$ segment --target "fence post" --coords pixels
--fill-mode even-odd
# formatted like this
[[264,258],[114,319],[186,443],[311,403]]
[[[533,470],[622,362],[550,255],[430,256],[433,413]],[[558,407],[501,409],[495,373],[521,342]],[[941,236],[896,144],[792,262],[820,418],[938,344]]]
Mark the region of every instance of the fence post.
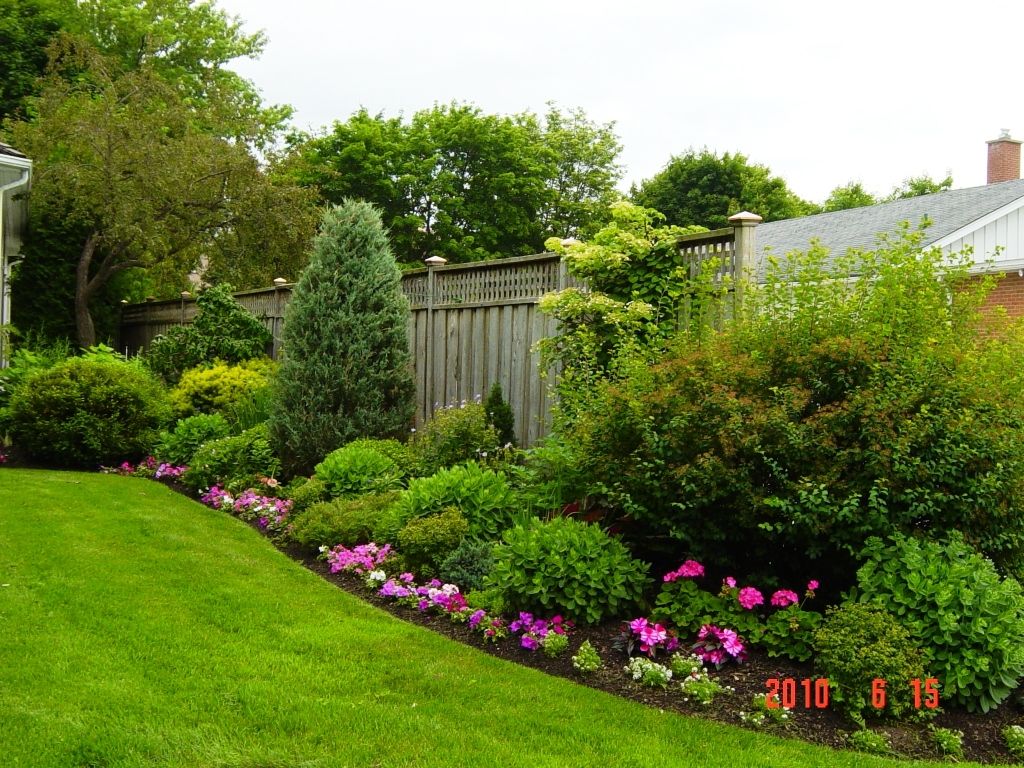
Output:
[[427,268],[427,321],[426,334],[425,389],[424,420],[425,422],[432,418],[434,405],[434,385],[433,366],[434,344],[435,337],[433,323],[433,314],[435,299],[435,267],[446,264],[448,260],[438,256],[430,256],[424,260]]
[[727,218],[734,230],[734,273],[733,316],[736,320],[741,318],[742,307],[746,283],[751,279],[756,277],[753,273],[756,268],[756,246],[754,228],[764,220],[761,216],[747,211],[743,211]]
[[283,311],[281,305],[281,301],[282,289],[286,286],[287,282],[286,278],[278,277],[273,280],[274,294],[274,315],[272,323],[271,357],[275,360],[279,359],[281,344],[281,335],[283,328]]

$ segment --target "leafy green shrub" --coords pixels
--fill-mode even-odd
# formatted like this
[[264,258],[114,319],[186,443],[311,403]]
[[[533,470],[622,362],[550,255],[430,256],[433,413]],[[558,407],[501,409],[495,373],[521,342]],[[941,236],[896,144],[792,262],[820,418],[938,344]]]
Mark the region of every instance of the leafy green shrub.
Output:
[[446,583],[453,583],[459,586],[462,592],[482,589],[486,577],[494,567],[493,543],[466,539],[444,559],[439,568],[439,578]]
[[429,421],[410,439],[409,448],[420,475],[431,475],[442,469],[452,467],[463,462],[477,460],[484,452],[494,452],[499,446],[497,432],[488,422],[485,408],[477,403],[465,403],[458,407],[448,407],[437,410]]
[[378,494],[370,494],[352,499],[340,499],[312,504],[294,519],[291,537],[300,544],[311,547],[344,545],[349,547],[370,542],[374,538],[373,533],[376,522],[397,500],[398,494],[393,492]]
[[929,733],[932,741],[947,760],[958,761],[962,760],[964,756],[963,751],[963,739],[964,733],[960,730],[938,727],[932,725],[929,729]]
[[256,392],[266,389],[278,365],[268,358],[256,358],[236,364],[229,364],[219,361],[211,365],[205,365],[185,371],[171,393],[171,399],[176,411],[183,416],[199,413],[226,412],[247,402],[252,402]]
[[449,508],[438,514],[410,520],[398,534],[398,542],[399,549],[411,570],[421,577],[432,577],[437,575],[440,566],[456,549],[466,536],[469,527],[467,521],[457,509]]
[[413,417],[415,388],[410,370],[407,331],[409,305],[401,290],[401,273],[390,250],[379,212],[368,203],[350,200],[325,212],[309,263],[302,274],[286,310],[283,344],[286,353],[276,384],[276,400],[270,423],[276,446],[280,446],[286,471],[290,474],[306,473],[327,453],[359,436],[397,437],[405,434]]
[[1024,727],[1017,725],[1010,725],[1003,729],[1003,735],[1009,751],[1017,761],[1024,761]]
[[1007,698],[1024,674],[1024,594],[1015,578],[1001,579],[992,563],[978,554],[956,533],[951,533],[947,544],[896,535],[886,543],[874,536],[863,551],[866,561],[857,574],[860,600],[878,604],[893,612],[928,656],[929,673],[940,680],[943,698],[964,706],[970,711],[987,711]]
[[494,382],[484,403],[485,412],[488,424],[493,427],[499,445],[507,445],[514,446],[516,442],[514,430],[514,414],[510,405],[505,401],[500,383]]
[[366,441],[358,441],[344,446],[328,454],[315,468],[316,476],[327,488],[332,497],[350,497],[372,492],[382,492],[399,488],[401,471],[391,458],[372,447],[366,445]]
[[270,444],[266,427],[262,426],[248,430],[237,436],[231,436],[207,442],[194,454],[192,462],[182,477],[184,483],[197,491],[219,483],[232,492],[236,492],[258,485],[260,477],[273,477],[279,470],[280,466]]
[[145,355],[146,365],[169,383],[177,382],[185,370],[218,360],[228,363],[236,363],[265,355],[272,339],[271,334],[262,322],[244,308],[233,298],[231,285],[224,284],[205,289],[196,299],[198,312],[193,324],[186,326],[176,326],[166,333],[154,339]]
[[327,488],[317,477],[306,478],[300,477],[295,479],[285,488],[285,497],[292,500],[292,513],[294,517],[315,504],[323,501],[327,498]]
[[34,375],[48,369],[71,356],[73,352],[67,340],[16,348],[11,355],[6,368],[0,368],[0,408],[5,407],[13,393],[22,383]]
[[545,655],[551,658],[556,658],[564,653],[568,649],[569,641],[567,635],[551,632],[545,636],[541,642],[541,647]]
[[154,454],[160,461],[179,466],[190,464],[194,455],[203,444],[209,441],[225,437],[231,434],[231,426],[221,414],[199,414],[178,421],[173,430],[161,432]]
[[409,448],[397,440],[393,439],[360,438],[347,444],[347,448],[354,446],[365,449],[371,449],[387,457],[393,461],[402,479],[409,476],[413,467],[413,460]]
[[511,476],[519,496],[525,506],[542,511],[560,511],[568,504],[582,499],[587,495],[589,478],[581,469],[581,461],[574,446],[557,434],[547,437],[524,452],[524,465],[514,469]]
[[224,415],[237,432],[241,432],[265,424],[269,421],[273,400],[273,387],[269,385],[257,388],[241,396],[224,409]]
[[503,533],[503,544],[495,549],[495,565],[485,584],[502,589],[510,608],[539,614],[562,613],[580,622],[591,624],[619,616],[639,600],[648,581],[646,564],[632,558],[624,545],[597,527],[566,518],[556,518],[547,522],[534,521],[528,526],[519,525]]
[[[395,522],[399,528],[412,519],[438,513],[449,507],[456,507],[469,522],[469,535],[477,539],[496,540],[504,530],[513,524],[516,503],[514,494],[503,476],[473,463],[439,471],[431,476],[412,480],[395,509]],[[398,529],[384,531],[384,541],[393,541]]]
[[580,646],[576,655],[572,657],[573,668],[577,671],[586,674],[591,674],[601,668],[602,664],[600,656],[589,640],[585,640]]
[[507,612],[508,607],[503,593],[500,589],[492,588],[487,589],[473,590],[466,594],[467,605],[474,610],[479,609],[483,609],[489,614],[499,616]]
[[1019,396],[1024,377],[1019,362],[1024,344],[1019,333],[1002,336],[975,333],[979,296],[992,284],[982,281],[964,290],[968,258],[949,267],[943,254],[921,252],[921,235],[907,232],[872,251],[832,259],[820,248],[778,263],[761,287],[750,290],[743,323],[729,323],[698,345],[683,340],[652,367],[634,366],[629,376],[597,386],[568,426],[565,439],[575,446],[588,485],[634,522],[630,535],[652,544],[667,541],[713,567],[729,567],[737,550],[754,562],[775,563],[788,570],[780,576],[829,579],[834,585],[849,583],[859,552],[868,536],[925,529],[937,537],[950,530],[965,530],[975,545],[1006,567],[1024,552],[1024,451],[1024,403]]
[[[893,615],[879,606],[851,603],[830,608],[823,623],[814,636],[817,669],[830,681],[833,701],[844,713],[862,726],[866,715],[889,715],[899,718],[914,712],[912,696],[907,680],[924,679],[924,656],[916,643]],[[872,701],[872,682],[875,678],[893,683],[885,690],[886,704],[884,709],[874,708]]]
[[892,748],[889,737],[884,733],[865,729],[853,732],[847,736],[847,744],[851,749],[872,754],[881,755],[887,755],[892,754]]
[[151,450],[161,429],[171,420],[171,411],[166,390],[148,371],[135,363],[70,358],[29,377],[14,391],[4,415],[4,422],[16,446],[34,460],[62,466],[85,467],[139,458]]

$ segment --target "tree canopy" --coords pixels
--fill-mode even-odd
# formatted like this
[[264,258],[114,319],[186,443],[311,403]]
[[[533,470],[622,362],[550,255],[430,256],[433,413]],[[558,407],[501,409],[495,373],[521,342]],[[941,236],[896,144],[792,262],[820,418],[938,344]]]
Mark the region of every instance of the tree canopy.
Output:
[[824,212],[829,212],[866,206],[946,191],[952,188],[953,180],[950,175],[938,182],[925,175],[917,177],[907,178],[887,196],[876,196],[865,190],[860,182],[853,181],[833,189],[823,206]]
[[454,263],[538,252],[548,236],[570,237],[597,231],[609,203],[617,197],[614,186],[621,172],[616,162],[620,148],[611,124],[594,124],[578,109],[565,114],[552,105],[543,121],[530,112],[509,116],[488,115],[472,105],[454,103],[417,111],[408,121],[361,109],[323,135],[296,140],[292,161],[292,175],[303,184],[317,188],[323,200],[336,204],[349,197],[370,201],[381,209],[398,260],[416,264],[429,255],[441,255]]
[[703,226],[714,229],[728,226],[727,217],[743,210],[751,211],[770,221],[792,218],[818,212],[817,206],[801,199],[790,190],[782,178],[772,175],[769,167],[750,163],[744,155],[725,153],[720,156],[706,149],[698,151],[692,149],[681,155],[674,156],[662,171],[631,190],[631,198],[639,205],[661,211],[669,225],[684,226]]

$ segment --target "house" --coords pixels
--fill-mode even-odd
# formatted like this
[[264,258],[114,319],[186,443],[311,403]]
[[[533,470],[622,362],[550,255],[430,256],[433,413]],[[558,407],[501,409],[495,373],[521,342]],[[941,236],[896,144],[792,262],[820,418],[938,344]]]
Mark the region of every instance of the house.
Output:
[[894,234],[903,221],[916,228],[926,216],[931,223],[925,232],[923,247],[937,247],[951,253],[972,246],[975,274],[996,273],[1005,275],[988,301],[991,306],[1002,305],[1013,316],[1024,316],[1024,181],[1020,177],[1021,141],[1013,139],[1004,131],[1001,137],[988,142],[988,183],[983,186],[947,191],[865,207],[761,224],[755,229],[755,257],[758,276],[764,273],[768,252],[780,257],[793,250],[807,250],[812,238],[816,238],[833,254],[841,254],[852,248],[869,250],[875,246],[879,233]]
[[[27,221],[27,202],[21,194],[27,191],[30,182],[32,163],[23,154],[0,141],[0,329],[10,324],[10,286],[11,268],[18,262],[23,236]],[[7,364],[7,335],[0,331],[0,368]]]

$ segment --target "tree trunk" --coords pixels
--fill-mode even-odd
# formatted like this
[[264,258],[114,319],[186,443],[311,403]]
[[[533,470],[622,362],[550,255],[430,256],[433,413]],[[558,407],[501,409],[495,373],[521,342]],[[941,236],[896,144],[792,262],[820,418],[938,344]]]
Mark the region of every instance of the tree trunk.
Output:
[[89,235],[84,245],[76,271],[74,308],[78,343],[81,347],[86,348],[95,345],[96,341],[94,324],[89,307],[89,303],[95,288],[90,285],[89,272],[96,246],[97,237],[95,231]]

